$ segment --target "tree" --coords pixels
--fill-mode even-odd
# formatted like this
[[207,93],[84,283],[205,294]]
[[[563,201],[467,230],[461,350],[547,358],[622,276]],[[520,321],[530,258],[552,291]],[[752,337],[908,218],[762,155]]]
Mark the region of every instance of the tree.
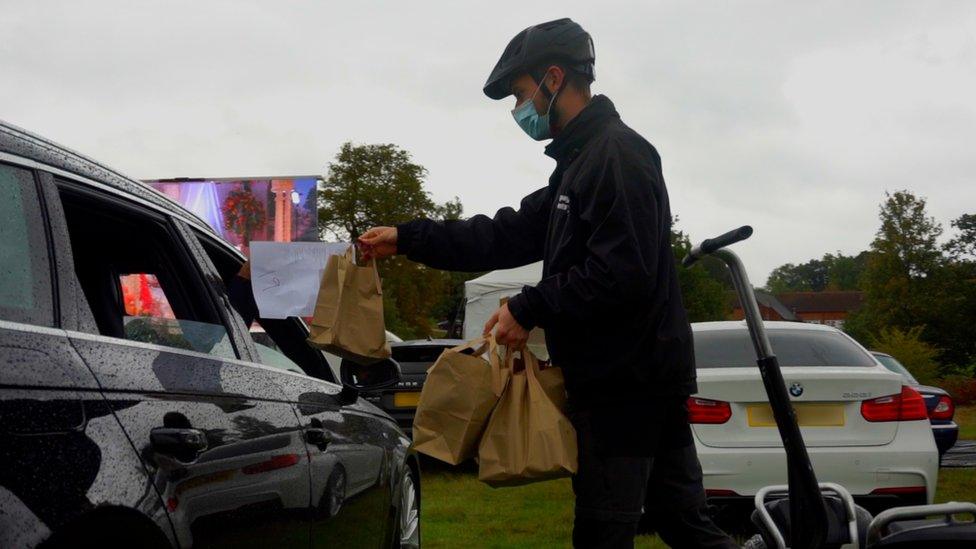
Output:
[[771,272],[767,282],[766,288],[771,292],[775,293],[805,291],[821,291],[826,287],[828,267],[821,261],[815,259],[806,263],[798,265],[790,263],[778,267]]
[[334,161],[329,164],[328,173],[319,192],[320,202],[325,206],[319,209],[320,230],[340,239],[348,239],[361,234],[373,226],[397,224],[421,217],[436,217],[439,208],[423,188],[426,171],[421,165],[412,162],[409,153],[392,144],[355,145],[349,142],[343,144]]
[[[711,263],[714,268],[716,262],[718,268],[709,269],[706,264],[698,268],[688,268],[678,267],[678,278],[684,304],[691,322],[696,322],[728,319],[731,309],[728,288],[721,278],[714,276],[715,272],[725,272],[725,267],[720,261],[712,257],[706,257],[699,261],[704,264]],[[675,217],[672,224],[671,235],[671,244],[675,259],[678,264],[692,247],[690,237],[676,228],[677,218]]]
[[827,266],[827,290],[838,291],[852,291],[861,289],[861,281],[869,255],[867,251],[863,251],[855,256],[846,256],[839,252],[835,255],[826,254],[823,259]]
[[954,259],[976,259],[976,214],[964,214],[951,222],[951,225],[959,231],[959,234],[946,244],[946,250]]
[[[419,218],[445,219],[458,218],[463,210],[458,198],[443,204],[435,203],[423,186],[427,171],[422,166],[413,162],[409,153],[393,144],[355,145],[348,142],[343,144],[334,161],[330,163],[328,173],[319,192],[319,223],[323,236],[329,235],[340,240],[351,240],[374,226],[396,224]],[[425,337],[433,334],[436,327],[435,313],[443,309],[445,300],[456,299],[453,275],[434,270],[398,257],[381,262],[379,268],[384,287],[384,309],[388,329],[405,338]]]
[[857,339],[870,342],[878,338],[882,331],[896,329],[907,334],[918,329],[918,338],[937,350],[943,374],[967,367],[976,357],[976,263],[955,260],[945,256],[937,241],[943,228],[925,212],[926,201],[906,191],[888,194],[880,209],[881,225],[872,244],[863,279],[866,305],[845,323],[845,330]]
[[891,355],[907,368],[920,383],[928,385],[934,383],[939,376],[939,369],[936,359],[938,351],[921,339],[921,327],[917,327],[904,331],[896,327],[882,328],[878,334],[871,339],[871,348]]
[[906,330],[923,322],[930,316],[929,300],[933,277],[944,263],[937,239],[942,234],[942,227],[925,212],[926,201],[907,191],[898,191],[893,194],[887,193],[879,213],[881,225],[872,244],[864,276],[866,299],[865,313],[875,331],[883,327],[898,327]]
[[825,254],[822,259],[814,259],[802,264],[797,265],[790,263],[778,267],[771,272],[766,284],[766,289],[772,293],[811,291],[817,292],[826,290],[839,291],[860,289],[860,280],[866,264],[867,253],[863,252],[855,256],[846,256],[840,252],[836,254]]

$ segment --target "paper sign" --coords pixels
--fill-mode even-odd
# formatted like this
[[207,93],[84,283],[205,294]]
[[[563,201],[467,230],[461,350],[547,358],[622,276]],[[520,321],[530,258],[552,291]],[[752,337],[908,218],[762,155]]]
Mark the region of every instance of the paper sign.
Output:
[[351,243],[293,242],[259,242],[250,242],[251,258],[251,280],[254,297],[262,318],[279,319],[292,316],[309,317],[313,315],[322,275],[330,255],[346,253]]

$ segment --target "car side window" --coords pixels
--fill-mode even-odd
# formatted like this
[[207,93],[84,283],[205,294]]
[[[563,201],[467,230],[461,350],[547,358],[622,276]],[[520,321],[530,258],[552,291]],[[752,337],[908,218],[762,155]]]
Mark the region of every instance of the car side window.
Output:
[[157,276],[150,273],[128,273],[119,276],[125,312],[123,319],[125,339],[163,345],[206,353],[234,359],[234,351],[225,328],[220,325],[177,318]]
[[172,231],[165,217],[113,198],[79,190],[69,184],[61,188],[61,197],[69,232],[76,272],[100,334],[111,337],[193,351],[230,359],[238,358],[226,327],[221,321],[189,257]]
[[296,373],[302,374],[306,373],[302,369],[274,346],[258,343],[255,339],[254,343],[259,355],[259,362],[264,365]]
[[[264,365],[302,373],[306,375],[336,384],[337,378],[323,352],[308,345],[306,341],[308,333],[301,321],[295,318],[283,319],[267,319],[255,318],[249,328],[249,334],[258,352],[257,361]],[[236,284],[237,292],[229,291],[229,301],[231,306],[240,313],[242,309],[254,309],[253,314],[257,314],[250,288],[239,285],[248,283],[235,277],[241,266],[241,258],[209,235],[193,230],[203,249],[217,270],[227,288],[232,289]],[[251,303],[242,303],[246,299]]]
[[34,178],[30,170],[0,163],[0,241],[0,319],[45,326],[53,326],[54,322],[50,262],[45,227]]

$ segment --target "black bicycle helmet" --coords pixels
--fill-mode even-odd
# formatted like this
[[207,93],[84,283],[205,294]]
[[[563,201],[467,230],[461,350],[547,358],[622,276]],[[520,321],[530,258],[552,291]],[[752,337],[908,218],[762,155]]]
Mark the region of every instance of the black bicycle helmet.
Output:
[[566,63],[567,68],[593,79],[595,56],[592,38],[581,26],[567,17],[529,27],[519,33],[511,40],[485,83],[483,90],[488,97],[498,100],[511,95],[510,82],[512,78],[520,73],[529,71],[542,62],[559,61]]

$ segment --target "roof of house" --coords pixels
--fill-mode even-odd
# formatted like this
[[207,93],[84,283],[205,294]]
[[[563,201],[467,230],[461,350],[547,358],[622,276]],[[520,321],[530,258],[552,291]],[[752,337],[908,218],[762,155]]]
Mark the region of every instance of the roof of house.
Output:
[[775,296],[785,307],[794,312],[813,312],[854,311],[861,308],[864,302],[864,293],[859,291],[824,291],[820,292],[796,292],[780,293]]
[[794,321],[798,320],[796,316],[791,309],[787,307],[774,295],[762,290],[755,290],[756,301],[762,306],[765,306],[774,310],[783,320],[790,321]]

